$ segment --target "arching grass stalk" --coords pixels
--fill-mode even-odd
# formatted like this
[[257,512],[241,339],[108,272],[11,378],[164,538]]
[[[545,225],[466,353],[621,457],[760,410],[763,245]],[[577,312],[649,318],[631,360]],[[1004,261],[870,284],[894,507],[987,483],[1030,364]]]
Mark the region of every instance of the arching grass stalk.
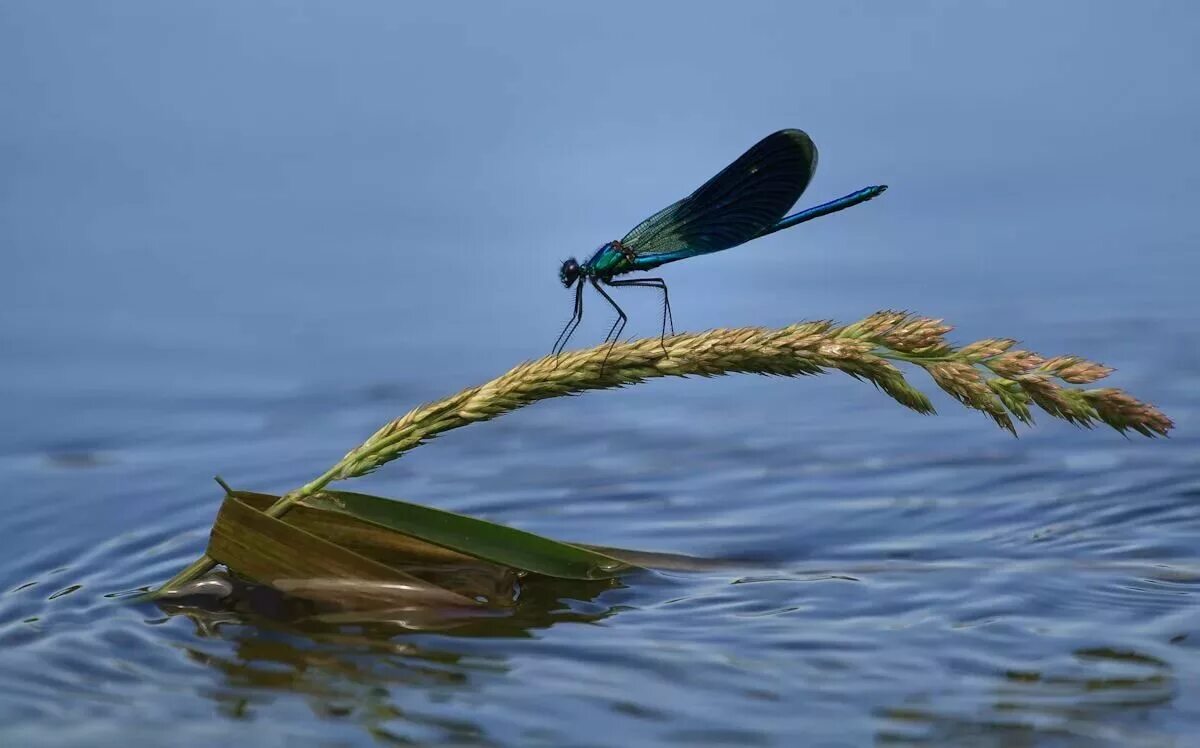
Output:
[[[1121,432],[1132,430],[1146,436],[1166,435],[1174,425],[1162,412],[1116,388],[1081,389],[1064,385],[1092,383],[1112,373],[1110,368],[1073,356],[1043,357],[1030,351],[1015,349],[1011,339],[984,339],[956,349],[943,339],[950,328],[938,320],[885,310],[850,325],[837,326],[831,321],[804,322],[777,329],[756,328],[718,329],[702,333],[674,335],[661,343],[658,337],[619,344],[611,350],[605,345],[521,364],[494,380],[408,412],[384,426],[317,479],[285,495],[266,512],[275,518],[332,482],[365,475],[441,433],[479,421],[488,420],[543,399],[629,385],[657,377],[749,373],[790,376],[818,374],[835,370],[869,381],[904,406],[921,413],[935,412],[928,398],[910,384],[893,362],[904,362],[923,368],[939,387],[967,407],[979,411],[1015,435],[1014,419],[1031,425],[1033,406],[1078,426],[1089,427],[1101,422]],[[196,578],[214,565],[204,556],[165,583],[159,593]]]

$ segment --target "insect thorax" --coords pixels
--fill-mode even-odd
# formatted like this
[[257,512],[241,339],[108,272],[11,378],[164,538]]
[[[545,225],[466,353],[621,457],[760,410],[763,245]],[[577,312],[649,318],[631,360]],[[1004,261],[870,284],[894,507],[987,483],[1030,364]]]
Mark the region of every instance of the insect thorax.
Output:
[[632,263],[636,256],[631,250],[619,241],[612,241],[601,246],[585,265],[588,275],[606,279],[616,275],[628,272],[632,269]]

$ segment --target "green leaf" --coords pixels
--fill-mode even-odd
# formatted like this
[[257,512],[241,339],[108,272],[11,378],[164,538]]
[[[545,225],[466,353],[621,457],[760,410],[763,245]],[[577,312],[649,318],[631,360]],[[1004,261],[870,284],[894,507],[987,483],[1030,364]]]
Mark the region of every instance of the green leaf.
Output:
[[303,506],[346,514],[359,520],[393,530],[460,553],[517,569],[552,577],[581,580],[611,578],[638,568],[611,556],[516,529],[459,514],[411,503],[351,492],[327,491],[303,499]]

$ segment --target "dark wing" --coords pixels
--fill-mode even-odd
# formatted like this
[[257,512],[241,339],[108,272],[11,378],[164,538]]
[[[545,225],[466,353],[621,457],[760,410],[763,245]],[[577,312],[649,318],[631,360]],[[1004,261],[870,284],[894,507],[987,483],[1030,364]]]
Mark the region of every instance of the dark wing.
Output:
[[622,239],[622,243],[640,257],[671,254],[673,259],[722,250],[744,243],[778,222],[796,202],[811,180],[817,164],[817,150],[809,136],[801,130],[790,129],[776,132],[766,137],[690,195],[660,211],[637,226]]

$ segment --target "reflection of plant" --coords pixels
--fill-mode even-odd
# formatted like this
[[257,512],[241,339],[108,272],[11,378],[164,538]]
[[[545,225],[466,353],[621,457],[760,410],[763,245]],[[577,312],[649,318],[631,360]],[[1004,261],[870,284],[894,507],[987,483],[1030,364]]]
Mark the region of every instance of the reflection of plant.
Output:
[[[777,329],[755,328],[722,329],[597,347],[524,363],[488,383],[417,408],[385,425],[320,477],[281,498],[265,512],[275,518],[332,482],[365,475],[442,432],[496,417],[539,400],[638,383],[654,377],[748,373],[794,376],[837,370],[871,382],[902,405],[925,414],[935,411],[927,397],[912,386],[893,362],[905,362],[923,368],[940,388],[969,408],[980,411],[1015,435],[1013,419],[1032,424],[1031,405],[1076,425],[1090,427],[1099,421],[1123,432],[1130,429],[1146,436],[1165,435],[1174,425],[1163,413],[1116,388],[1079,389],[1064,385],[1093,383],[1109,374],[1112,369],[1072,356],[1042,357],[1033,352],[1013,349],[1013,339],[984,339],[956,349],[943,339],[950,328],[938,320],[885,310],[845,327],[826,321],[800,323]],[[214,565],[204,556],[164,585],[166,590],[199,576]]]

